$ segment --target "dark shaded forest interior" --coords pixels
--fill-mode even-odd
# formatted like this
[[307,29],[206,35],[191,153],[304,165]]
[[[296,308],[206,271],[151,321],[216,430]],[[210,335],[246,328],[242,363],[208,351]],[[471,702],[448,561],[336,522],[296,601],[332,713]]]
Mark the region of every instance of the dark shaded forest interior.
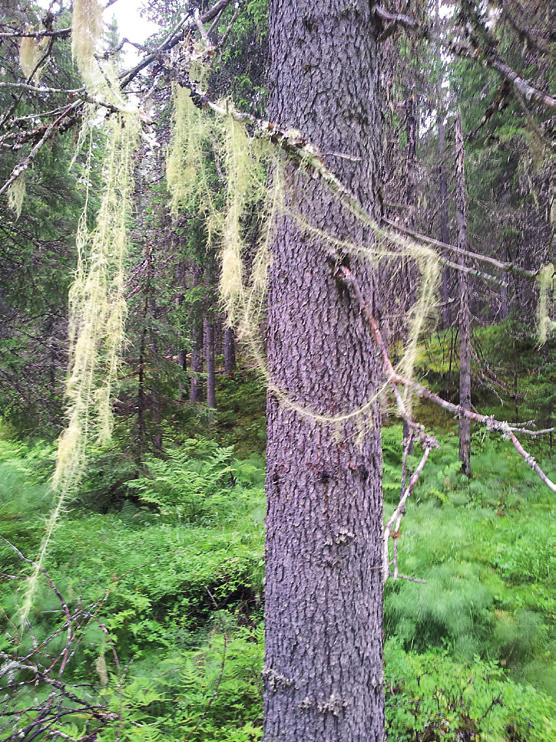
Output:
[[544,2],[308,0],[0,0],[0,742],[254,742],[547,742],[556,736],[554,561],[556,294],[554,259],[554,13]]

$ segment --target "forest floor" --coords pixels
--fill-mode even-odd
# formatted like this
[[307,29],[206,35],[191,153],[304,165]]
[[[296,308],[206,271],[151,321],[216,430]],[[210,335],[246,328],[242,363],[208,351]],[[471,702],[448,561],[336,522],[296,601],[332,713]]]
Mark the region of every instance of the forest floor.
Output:
[[[27,566],[6,541],[0,542],[0,650],[4,663],[31,655],[43,674],[37,685],[23,664],[0,679],[0,740],[8,739],[14,724],[30,723],[53,691],[48,668],[64,650],[66,635],[56,631],[66,604],[70,612],[92,607],[73,639],[71,656],[57,681],[78,698],[84,691],[122,720],[109,723],[97,740],[174,740],[247,742],[261,738],[261,671],[263,653],[264,551],[264,390],[253,374],[238,373],[235,379],[220,378],[218,396],[223,402],[213,429],[198,421],[179,436],[165,440],[165,456],[148,457],[141,473],[122,446],[94,453],[81,497],[68,508],[56,530],[44,564],[53,584],[40,587],[25,632],[15,622]],[[390,580],[385,589],[385,683],[388,735],[390,741],[479,740],[483,742],[544,742],[553,738],[556,689],[554,611],[554,529],[552,495],[507,442],[477,429],[473,435],[472,478],[461,475],[455,422],[421,406],[417,411],[439,439],[441,449],[433,452],[407,507],[398,542],[400,573],[426,581]],[[27,558],[37,555],[52,501],[47,481],[53,467],[54,445],[44,441],[17,441],[5,431],[0,437],[0,533]],[[383,428],[385,518],[389,516],[400,498],[402,426],[390,423]],[[55,728],[77,740],[92,722],[74,700]],[[445,366],[434,371],[444,338],[423,349],[421,371],[440,387],[448,383]],[[531,451],[551,478],[556,478],[556,455],[548,439],[533,439]],[[529,398],[521,397],[517,403],[526,406],[547,380],[529,373],[523,364],[520,373],[530,386]],[[408,467],[415,467],[420,457],[417,445]]]

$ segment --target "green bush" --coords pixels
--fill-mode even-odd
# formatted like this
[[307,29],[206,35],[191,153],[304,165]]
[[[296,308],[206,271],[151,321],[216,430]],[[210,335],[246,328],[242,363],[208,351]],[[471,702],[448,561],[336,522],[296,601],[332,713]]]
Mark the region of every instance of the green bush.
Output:
[[406,653],[397,639],[390,639],[385,646],[387,735],[389,740],[400,742],[456,742],[463,740],[489,742],[546,742],[556,734],[554,720],[555,704],[551,699],[530,686],[523,686],[507,680],[499,666],[474,658],[470,663],[456,662],[443,654],[423,653],[425,654]]
[[142,477],[128,482],[128,487],[133,491],[137,492],[141,501],[156,506],[161,514],[173,517],[180,521],[192,523],[198,521],[210,512],[216,514],[219,508],[228,510],[231,490],[233,468],[231,462],[233,447],[221,448],[215,442],[202,438],[189,439],[179,448],[168,450],[166,459],[148,457],[145,463],[151,476]]

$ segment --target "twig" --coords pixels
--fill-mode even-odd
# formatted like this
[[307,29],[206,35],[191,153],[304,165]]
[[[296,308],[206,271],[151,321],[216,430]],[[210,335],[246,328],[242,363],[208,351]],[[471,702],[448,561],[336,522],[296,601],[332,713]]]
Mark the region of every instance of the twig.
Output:
[[[415,582],[418,583],[425,584],[428,582],[427,581],[423,579],[410,576],[403,575],[399,573],[397,573],[397,575],[396,579],[402,579]],[[389,576],[393,576],[394,578],[394,574],[393,572],[389,572]]]
[[[420,241],[449,251],[458,255],[489,264],[502,271],[508,273],[534,279],[538,276],[538,271],[531,271],[521,268],[510,262],[502,262],[488,256],[483,255],[473,251],[465,250],[454,245],[448,244],[416,232],[387,218],[383,217],[382,221],[397,230]],[[460,265],[456,266],[461,269]]]
[[[389,575],[389,541],[392,530],[392,525],[396,524],[393,535],[394,539],[398,538],[400,524],[405,510],[405,505],[420,475],[423,470],[429,455],[434,446],[430,443],[424,446],[424,452],[420,462],[412,476],[406,489],[401,498],[399,503],[391,517],[384,528],[383,537],[383,580],[385,583]],[[397,557],[396,553],[394,564],[394,579],[398,578]]]

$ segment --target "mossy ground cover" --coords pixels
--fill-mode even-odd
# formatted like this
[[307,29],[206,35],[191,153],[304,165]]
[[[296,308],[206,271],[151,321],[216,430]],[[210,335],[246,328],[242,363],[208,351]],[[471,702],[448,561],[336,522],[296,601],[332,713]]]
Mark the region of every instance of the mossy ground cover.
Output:
[[[120,729],[116,723],[99,734],[98,740],[225,740],[245,742],[261,738],[261,669],[263,652],[264,465],[258,444],[248,449],[264,428],[256,417],[252,377],[242,391],[241,379],[225,380],[231,401],[213,430],[220,443],[198,436],[167,443],[165,457],[147,460],[143,477],[122,486],[127,495],[101,513],[84,494],[60,521],[45,566],[69,605],[87,604],[106,596],[80,640],[64,674],[69,684],[84,685],[97,700],[124,718]],[[473,442],[473,475],[469,481],[459,473],[456,434],[440,431],[441,450],[434,452],[408,505],[399,540],[400,573],[427,580],[425,584],[400,580],[388,583],[385,595],[385,686],[389,740],[481,740],[486,742],[550,740],[554,713],[554,534],[551,497],[508,443],[477,433]],[[37,553],[51,499],[45,482],[53,464],[53,447],[40,442],[34,445],[0,441],[0,514],[2,534],[29,557]],[[0,650],[13,657],[32,646],[27,636],[15,647],[13,618],[21,598],[20,581],[3,576],[0,582],[2,634]],[[385,512],[388,516],[397,503],[401,462],[401,427],[394,425],[383,430]],[[45,641],[60,623],[60,603],[46,586],[40,593],[29,618],[37,641]],[[23,692],[6,695],[5,711],[44,701],[50,689],[39,685],[29,697]],[[1,573],[16,578],[27,570],[7,544],[0,545]],[[231,447],[235,406],[243,429],[259,431],[242,439],[247,458],[239,459]],[[79,740],[88,721],[75,713],[60,729]],[[556,459],[546,443],[535,451],[550,477],[556,475]],[[115,657],[125,678],[119,689]],[[414,467],[420,453],[417,446],[409,465]]]
[[[472,340],[473,349],[472,366],[472,402],[481,412],[513,423],[534,420],[539,428],[553,427],[556,404],[556,343],[552,337],[541,347],[530,331],[530,327],[514,319],[495,325],[474,328]],[[459,339],[456,327],[445,331],[439,330],[430,334],[420,347],[415,366],[417,375],[426,376],[427,384],[435,391],[451,401],[457,402],[459,377]],[[416,406],[417,417],[435,427],[454,428],[453,418],[426,402]]]

